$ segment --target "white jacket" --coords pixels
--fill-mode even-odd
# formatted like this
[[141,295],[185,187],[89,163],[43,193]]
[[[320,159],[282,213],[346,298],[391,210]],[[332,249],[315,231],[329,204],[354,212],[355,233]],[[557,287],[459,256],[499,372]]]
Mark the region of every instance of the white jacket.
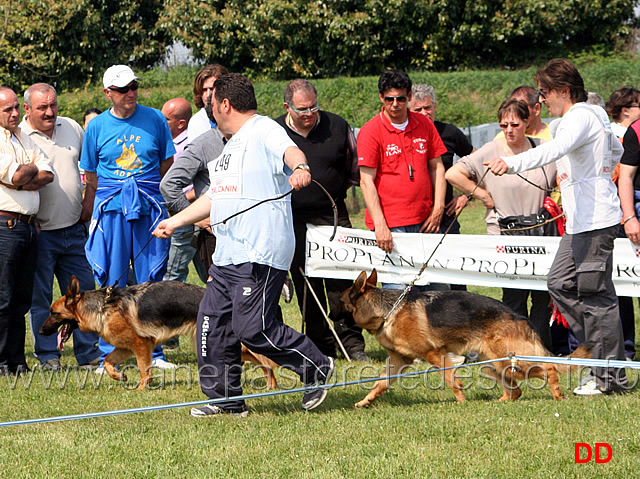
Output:
[[514,156],[501,158],[509,165],[508,173],[517,173],[542,166],[557,160],[558,182],[561,190],[563,208],[567,217],[566,229],[569,234],[573,234],[610,227],[620,223],[622,215],[616,186],[611,179],[611,173],[619,161],[624,149],[612,132],[610,123],[606,113],[601,107],[582,102],[573,105],[563,117],[554,121],[550,126],[553,140]]

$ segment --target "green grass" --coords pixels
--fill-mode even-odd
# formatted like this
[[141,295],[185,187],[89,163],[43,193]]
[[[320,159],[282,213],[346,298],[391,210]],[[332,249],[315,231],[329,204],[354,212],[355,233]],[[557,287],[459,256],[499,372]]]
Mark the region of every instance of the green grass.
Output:
[[[523,398],[513,403],[498,403],[500,388],[487,389],[489,383],[470,368],[465,374],[467,403],[455,404],[452,392],[442,385],[438,374],[403,381],[403,387],[394,387],[367,410],[356,410],[352,405],[365,396],[370,384],[333,389],[320,409],[305,414],[300,407],[301,393],[248,401],[252,414],[247,418],[192,419],[187,408],[83,420],[0,428],[0,478],[103,478],[107,477],[156,478],[357,478],[510,478],[517,477],[554,478],[627,477],[640,466],[640,400],[637,391],[627,395],[588,399],[574,397],[570,392],[578,379],[561,376],[561,384],[569,399],[553,402],[549,389],[524,388]],[[183,337],[179,351],[167,353],[168,359],[182,365],[174,384],[167,375],[164,387],[157,377],[152,391],[134,392],[105,376],[101,382],[91,374],[82,388],[72,371],[66,385],[58,375],[47,388],[38,374],[27,388],[20,379],[12,389],[6,377],[0,378],[1,421],[47,417],[204,400],[197,383],[195,358],[191,341]],[[613,459],[608,464],[574,464],[574,442],[607,442],[613,447]],[[366,350],[373,360],[370,364],[356,363],[368,378],[382,370],[386,353],[368,333]],[[465,233],[483,233],[483,207],[472,205],[463,212],[461,222]],[[245,387],[245,393],[263,392],[263,376],[247,363],[244,370],[254,387]],[[286,323],[300,328],[300,315],[295,302],[283,305]],[[343,360],[337,360],[337,380],[356,379],[356,371]],[[61,358],[64,366],[73,366],[74,360],[69,346]],[[30,365],[34,364],[32,343],[28,340],[27,353]],[[283,387],[301,386],[290,380],[279,378]],[[354,217],[354,224],[362,225],[362,211]],[[495,290],[486,289],[485,294],[497,295]],[[51,373],[45,373],[44,380],[52,379]],[[190,282],[199,282],[192,272]]]

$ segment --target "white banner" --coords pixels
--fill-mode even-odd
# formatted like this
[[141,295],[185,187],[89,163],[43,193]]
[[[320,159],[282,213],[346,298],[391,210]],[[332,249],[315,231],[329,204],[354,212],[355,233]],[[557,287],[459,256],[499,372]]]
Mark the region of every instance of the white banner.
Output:
[[[526,289],[546,290],[546,276],[554,259],[560,237],[507,236],[493,235],[453,235],[427,234],[393,233],[394,249],[390,255],[376,246],[375,234],[370,231],[339,227],[335,239],[329,243],[332,227],[307,225],[306,256],[306,275],[314,277],[337,278],[354,280],[363,269],[369,272],[376,267],[380,282],[410,283],[436,248],[436,252],[416,284],[443,283]],[[619,296],[640,296],[640,249],[627,239],[615,239],[613,280]]]

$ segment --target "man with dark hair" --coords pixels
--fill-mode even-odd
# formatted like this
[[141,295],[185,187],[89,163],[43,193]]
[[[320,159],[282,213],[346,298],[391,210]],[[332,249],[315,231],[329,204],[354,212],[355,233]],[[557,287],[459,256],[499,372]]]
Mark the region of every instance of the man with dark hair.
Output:
[[206,112],[206,108],[213,90],[213,85],[216,79],[228,72],[226,68],[219,64],[211,64],[203,67],[196,75],[193,89],[195,106],[200,110],[189,120],[188,129],[188,136],[187,143],[191,143],[197,137],[215,126],[215,121],[208,116]]
[[[54,275],[61,292],[66,291],[73,274],[78,278],[82,291],[96,289],[92,271],[84,253],[87,234],[85,225],[91,218],[91,206],[83,198],[83,187],[78,166],[84,133],[81,127],[72,119],[58,116],[57,92],[50,84],[38,83],[29,87],[24,94],[25,117],[20,126],[23,132],[27,135],[45,152],[57,174],[53,182],[40,189],[40,206],[37,217],[40,228],[38,236],[38,262],[35,271],[34,287],[30,312],[31,329],[34,340],[34,354],[40,362],[42,369],[57,370],[61,368],[60,357],[56,337],[40,335],[39,329],[48,318],[53,295]],[[85,333],[75,328],[73,334],[73,351],[79,366],[95,366],[99,363],[98,336],[93,332]]]
[[[315,180],[325,187],[337,205],[339,226],[352,228],[345,202],[348,187],[359,183],[355,137],[348,123],[337,115],[319,109],[316,89],[308,80],[297,79],[289,83],[284,89],[284,107],[287,113],[276,119],[296,145],[304,152]],[[307,188],[293,192],[291,200],[296,247],[290,270],[295,287],[300,311],[305,313],[305,332],[324,354],[334,357],[336,353],[336,343],[323,313],[311,294],[304,295],[305,281],[301,268],[304,272],[307,223],[315,225],[333,225],[333,211],[331,202],[317,185],[313,184]],[[351,359],[365,362],[369,359],[364,351],[364,340],[361,328],[348,326],[347,317],[335,320],[335,330]],[[326,278],[307,278],[324,309],[328,298],[330,311],[338,305],[340,293],[352,285],[350,281]]]
[[[381,112],[363,126],[359,133],[357,145],[361,178],[361,187],[367,208],[365,218],[367,227],[375,231],[377,245],[389,254],[393,248],[392,232],[419,233],[437,233],[444,212],[446,185],[441,157],[447,151],[431,119],[426,116],[410,112],[408,106],[412,98],[411,90],[412,84],[408,74],[398,70],[389,70],[381,75],[378,83],[380,100],[382,104]],[[393,284],[387,286],[400,289],[405,285]]]
[[[241,342],[257,353],[265,355],[279,364],[295,371],[306,385],[324,385],[334,371],[334,361],[320,352],[310,339],[275,319],[276,309],[282,287],[293,256],[295,240],[289,196],[283,197],[289,187],[297,190],[310,184],[311,176],[304,154],[277,123],[256,113],[257,103],[252,85],[243,75],[231,73],[217,79],[214,86],[213,111],[220,130],[229,140],[218,158],[209,164],[210,186],[207,192],[186,209],[159,224],[153,234],[160,238],[170,237],[177,228],[210,217],[217,241],[211,273],[198,316],[197,338],[201,389],[209,398],[228,400],[190,410],[193,417],[209,417],[224,414],[245,417],[249,413],[243,400],[234,399],[242,394],[241,379]],[[312,389],[304,394],[303,409],[309,410],[319,406],[326,396],[327,389]],[[261,200],[279,198],[259,205]]]
[[52,182],[54,178],[52,166],[40,148],[19,128],[20,116],[20,106],[16,94],[9,88],[0,86],[0,285],[0,369],[0,375],[21,373],[28,370],[24,352],[26,327],[25,316],[31,305],[35,271],[37,262],[37,245],[36,216],[40,203],[39,189]]
[[[563,200],[563,207],[567,217],[566,229],[548,276],[549,293],[580,342],[593,341],[592,358],[624,360],[623,338],[616,295],[612,280],[614,240],[617,236],[622,215],[616,188],[611,178],[611,173],[622,155],[623,148],[612,132],[609,120],[603,109],[586,103],[587,97],[583,81],[576,67],[566,59],[552,59],[533,77],[537,83],[541,98],[551,115],[562,117],[551,124],[553,140],[514,156],[493,159],[484,163],[497,175],[519,173],[556,161]],[[592,396],[612,392],[624,392],[629,388],[624,369],[592,367],[592,374],[573,392],[579,395]]]

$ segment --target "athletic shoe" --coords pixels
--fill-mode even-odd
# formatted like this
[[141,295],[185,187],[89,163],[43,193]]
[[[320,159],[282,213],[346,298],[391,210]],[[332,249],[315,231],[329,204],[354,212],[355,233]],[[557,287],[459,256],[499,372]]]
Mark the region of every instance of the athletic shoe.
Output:
[[366,362],[370,362],[371,360],[367,354],[363,351],[354,351],[348,353],[351,359],[351,360],[355,361]]
[[152,360],[152,362],[151,366],[154,367],[161,369],[176,369],[178,365],[169,362],[161,358],[157,358]]
[[45,371],[58,371],[62,369],[62,367],[59,359],[54,357],[46,361],[40,365],[42,370]]
[[[323,402],[327,395],[329,389],[323,388],[321,389],[312,389],[304,394],[302,402],[302,406],[304,410],[310,410],[316,408]],[[324,378],[320,379],[315,383],[305,385],[306,388],[315,388],[321,386],[326,385],[332,376],[335,368],[335,363],[333,358],[329,356],[329,367]]]
[[172,338],[171,338],[164,343],[163,345],[163,349],[172,351],[180,349],[179,348],[179,337],[177,336]]
[[574,389],[574,394],[581,396],[599,396],[605,394],[605,392],[597,387],[595,380],[592,379],[584,384],[582,384]]
[[99,375],[103,375],[108,374],[104,366],[98,366],[94,371],[95,374]]
[[81,369],[94,369],[100,367],[101,363],[101,361],[100,356],[97,356],[97,357],[87,363],[77,365]]
[[244,418],[248,416],[249,412],[247,408],[237,409],[224,409],[216,405],[209,404],[201,407],[196,407],[192,408],[190,412],[191,416],[200,418],[205,417],[209,417],[218,415],[230,415],[233,417],[240,417]]

